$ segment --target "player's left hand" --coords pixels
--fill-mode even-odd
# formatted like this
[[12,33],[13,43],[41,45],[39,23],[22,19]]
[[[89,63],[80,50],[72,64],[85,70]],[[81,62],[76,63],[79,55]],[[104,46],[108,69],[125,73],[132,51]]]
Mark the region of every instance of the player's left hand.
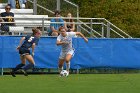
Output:
[[88,39],[86,38],[84,38],[85,42],[88,42]]
[[32,52],[32,56],[34,56],[34,52]]

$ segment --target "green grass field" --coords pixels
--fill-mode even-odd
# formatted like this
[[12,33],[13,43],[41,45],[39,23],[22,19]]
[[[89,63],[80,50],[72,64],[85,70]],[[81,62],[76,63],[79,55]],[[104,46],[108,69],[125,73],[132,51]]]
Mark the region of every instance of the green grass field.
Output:
[[58,75],[54,74],[49,74],[47,75],[30,75],[27,77],[26,77],[22,75],[18,75],[15,78],[9,75],[0,76],[0,93],[140,93],[140,74],[72,74],[68,77],[59,77]]

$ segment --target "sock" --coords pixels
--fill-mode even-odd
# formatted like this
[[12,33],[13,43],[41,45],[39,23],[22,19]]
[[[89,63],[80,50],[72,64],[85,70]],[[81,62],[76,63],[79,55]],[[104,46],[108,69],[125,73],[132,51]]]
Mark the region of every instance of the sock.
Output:
[[19,64],[11,71],[14,72],[18,70],[22,68],[21,67],[25,66],[25,64],[21,64],[23,63]]
[[23,66],[23,70],[28,71],[26,70],[30,69],[34,67],[34,64],[30,63],[24,67]]
[[61,67],[57,68],[59,69],[59,74],[63,69],[63,67],[59,68]]
[[67,64],[66,62],[66,69],[69,73],[70,65],[70,60]]

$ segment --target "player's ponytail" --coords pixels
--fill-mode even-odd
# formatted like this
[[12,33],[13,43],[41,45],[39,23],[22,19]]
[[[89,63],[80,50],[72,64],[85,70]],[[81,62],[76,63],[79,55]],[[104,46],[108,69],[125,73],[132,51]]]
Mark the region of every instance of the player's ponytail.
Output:
[[41,33],[41,31],[37,28],[33,28],[32,30],[33,34],[31,35],[36,35],[36,33]]
[[35,28],[32,29],[33,34],[31,35],[35,36],[39,34],[40,35],[41,35],[41,31],[39,29]]
[[37,32],[37,28],[33,28],[32,30],[33,34],[31,35],[35,35]]

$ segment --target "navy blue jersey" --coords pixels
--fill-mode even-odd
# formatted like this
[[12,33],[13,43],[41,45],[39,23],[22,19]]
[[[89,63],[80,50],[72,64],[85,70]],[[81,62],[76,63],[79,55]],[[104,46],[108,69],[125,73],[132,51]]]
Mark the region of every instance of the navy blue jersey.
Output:
[[[14,22],[14,19],[11,17],[14,17],[14,13],[10,12],[9,13],[5,12],[3,12],[2,14],[1,12],[1,17],[5,17],[7,18],[3,18],[4,22]],[[3,23],[2,25],[15,25],[12,23],[4,23],[6,24]]]
[[36,43],[34,44],[38,45],[39,38],[36,37],[31,35],[32,36],[28,35],[25,37],[25,40],[21,47],[22,48],[26,48],[27,49],[31,48],[33,43]]

